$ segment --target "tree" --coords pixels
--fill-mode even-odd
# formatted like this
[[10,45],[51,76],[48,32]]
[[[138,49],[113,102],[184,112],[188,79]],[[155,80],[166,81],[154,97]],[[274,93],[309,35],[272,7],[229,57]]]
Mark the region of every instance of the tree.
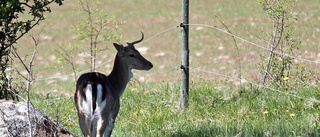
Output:
[[286,86],[288,78],[290,74],[291,70],[295,65],[293,61],[294,58],[291,56],[295,56],[295,51],[299,47],[300,41],[293,37],[294,31],[294,27],[293,25],[297,20],[294,15],[293,9],[294,11],[295,0],[280,0],[276,1],[272,0],[259,0],[260,4],[261,4],[263,9],[269,16],[272,20],[273,27],[273,31],[270,36],[269,49],[270,53],[266,56],[261,55],[262,62],[261,67],[262,68],[260,72],[261,74],[260,84],[263,85],[269,81],[275,88],[284,88],[286,91],[288,87]]
[[[42,21],[45,20],[44,13],[50,13],[51,9],[48,5],[55,4],[62,5],[63,0],[35,0],[31,1],[27,0],[0,0],[0,41],[1,45],[0,50],[0,60],[1,58],[0,67],[0,99],[18,99],[16,96],[17,92],[11,86],[11,78],[8,77],[8,70],[10,70],[10,66],[12,62],[10,55],[15,43],[23,36],[28,33],[28,32]],[[24,20],[20,20],[20,16],[25,14],[29,14],[28,18]]]
[[121,36],[117,34],[117,30],[119,25],[124,24],[116,21],[115,17],[111,16],[107,14],[103,11],[99,10],[99,2],[94,0],[95,1],[83,0],[79,0],[80,6],[86,17],[83,19],[81,21],[77,27],[77,30],[78,38],[82,40],[87,40],[85,41],[89,42],[90,48],[90,58],[91,72],[95,71],[97,54],[100,51],[102,51],[107,48],[102,48],[98,46],[101,42],[109,42],[112,40],[120,41]]

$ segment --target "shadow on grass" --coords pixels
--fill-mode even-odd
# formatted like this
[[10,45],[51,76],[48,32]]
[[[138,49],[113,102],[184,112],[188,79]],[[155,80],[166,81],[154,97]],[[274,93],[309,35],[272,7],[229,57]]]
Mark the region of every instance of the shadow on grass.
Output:
[[190,129],[180,130],[168,136],[171,137],[262,137],[283,136],[301,136],[316,137],[320,137],[320,129],[295,129],[294,131],[290,130],[283,129],[281,128],[272,130],[254,129],[256,128],[250,129],[239,129],[235,127],[232,128],[228,127],[223,128],[221,127],[215,127],[212,126],[208,127],[203,127],[195,129]]

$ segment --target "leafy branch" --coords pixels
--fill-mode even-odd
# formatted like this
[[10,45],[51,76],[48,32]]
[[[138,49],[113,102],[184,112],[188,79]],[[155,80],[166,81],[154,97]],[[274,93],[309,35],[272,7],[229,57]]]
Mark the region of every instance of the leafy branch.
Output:
[[[28,1],[20,2],[20,0],[2,0],[0,3],[0,45],[1,43],[0,52],[0,61],[1,59],[0,66],[0,98],[4,98],[9,99],[11,95],[11,99],[18,99],[14,96],[12,96],[14,89],[10,86],[11,84],[6,71],[10,66],[9,62],[12,61],[10,55],[12,51],[14,52],[16,47],[12,47],[17,41],[42,21],[45,20],[44,14],[52,11],[49,6],[54,3],[61,5],[63,0],[52,0],[32,1]],[[30,16],[25,20],[19,20],[19,16],[25,13],[27,13],[32,16]]]
[[[261,59],[264,61],[260,64],[261,68],[261,75],[260,84],[262,85],[267,83],[267,81],[270,81],[270,84],[279,87],[284,87],[288,83],[283,78],[289,77],[290,73],[291,67],[294,66],[292,57],[284,56],[287,54],[294,55],[294,49],[297,49],[300,42],[299,42],[293,38],[293,24],[296,19],[293,14],[294,0],[281,0],[277,1],[269,0],[260,0],[260,5],[261,3],[263,9],[269,16],[272,20],[273,28],[273,32],[272,32],[269,44],[268,43],[270,50],[269,55],[265,56],[261,55]],[[276,51],[282,54],[275,54]]]
[[79,3],[80,3],[80,7],[85,14],[86,14],[86,18],[81,21],[77,27],[77,30],[78,38],[82,40],[88,40],[90,47],[90,57],[91,71],[95,71],[97,53],[106,49],[106,47],[104,48],[98,48],[98,45],[102,42],[107,42],[113,40],[119,41],[120,37],[116,32],[116,29],[117,31],[119,25],[123,24],[122,22],[118,23],[115,19],[115,17],[110,16],[99,10],[98,5],[100,5],[96,2],[94,2],[87,0],[80,0]]

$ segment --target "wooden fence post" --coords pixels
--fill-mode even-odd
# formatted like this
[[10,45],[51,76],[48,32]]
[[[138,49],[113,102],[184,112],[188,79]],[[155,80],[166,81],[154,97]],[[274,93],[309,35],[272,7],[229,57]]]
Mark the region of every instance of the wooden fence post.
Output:
[[184,108],[187,107],[188,107],[189,85],[189,48],[188,44],[189,34],[189,29],[188,25],[189,21],[189,0],[182,0],[182,16],[181,21],[182,21],[180,25],[181,29],[181,56],[182,60],[181,65],[181,78],[180,97],[180,107]]

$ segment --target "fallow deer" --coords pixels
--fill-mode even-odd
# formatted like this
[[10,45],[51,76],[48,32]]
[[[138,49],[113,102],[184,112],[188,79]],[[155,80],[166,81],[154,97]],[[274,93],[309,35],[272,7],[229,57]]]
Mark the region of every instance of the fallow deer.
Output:
[[134,45],[142,41],[144,36],[142,31],[142,38],[129,44],[127,41],[127,46],[115,43],[113,44],[117,51],[114,62],[113,68],[111,72],[108,76],[98,72],[92,72],[86,73],[81,75],[77,81],[75,94],[74,99],[77,109],[80,127],[84,136],[87,137],[93,137],[97,136],[100,137],[103,135],[107,137],[111,136],[112,131],[114,127],[114,124],[120,108],[120,97],[123,93],[129,80],[134,76],[131,71],[132,69],[143,70],[149,70],[154,66],[151,62],[147,60],[135,49]]

